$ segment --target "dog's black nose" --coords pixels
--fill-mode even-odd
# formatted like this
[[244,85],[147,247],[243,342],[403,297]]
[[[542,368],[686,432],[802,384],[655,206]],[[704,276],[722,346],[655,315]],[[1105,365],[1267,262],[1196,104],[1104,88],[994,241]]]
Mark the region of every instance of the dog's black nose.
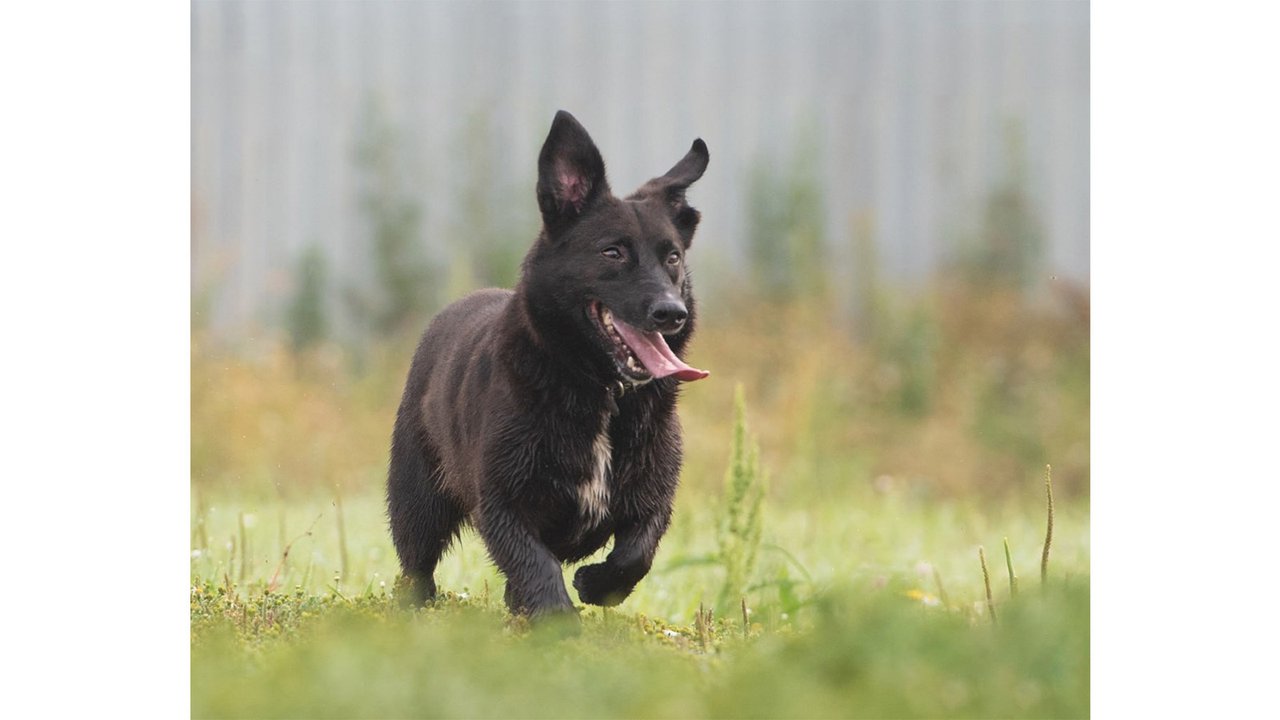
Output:
[[665,333],[677,332],[683,325],[688,318],[688,311],[683,303],[675,300],[663,300],[654,304],[650,311],[650,319],[658,331]]

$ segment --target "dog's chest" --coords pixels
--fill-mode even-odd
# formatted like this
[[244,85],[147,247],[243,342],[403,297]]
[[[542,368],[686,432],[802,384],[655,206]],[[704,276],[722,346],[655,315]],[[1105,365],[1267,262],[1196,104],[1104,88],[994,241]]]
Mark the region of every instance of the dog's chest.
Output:
[[607,412],[602,415],[592,441],[587,476],[577,488],[579,517],[586,527],[595,527],[602,523],[609,514],[610,493],[609,480],[611,467],[612,447],[610,439],[610,416]]

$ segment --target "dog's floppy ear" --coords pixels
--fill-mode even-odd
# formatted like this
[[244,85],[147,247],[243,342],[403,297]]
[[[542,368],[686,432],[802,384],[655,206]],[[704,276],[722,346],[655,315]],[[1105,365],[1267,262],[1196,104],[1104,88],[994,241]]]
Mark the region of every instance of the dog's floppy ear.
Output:
[[579,216],[593,201],[609,192],[605,174],[604,160],[584,127],[569,113],[561,109],[555,116],[549,133],[540,153],[538,164],[537,198],[545,226],[550,230],[558,229]]
[[686,189],[703,175],[709,163],[709,152],[704,141],[698,137],[684,157],[664,175],[649,181],[634,194],[632,198],[648,197],[661,199],[671,211],[673,221],[688,247],[700,218],[700,213],[686,203]]

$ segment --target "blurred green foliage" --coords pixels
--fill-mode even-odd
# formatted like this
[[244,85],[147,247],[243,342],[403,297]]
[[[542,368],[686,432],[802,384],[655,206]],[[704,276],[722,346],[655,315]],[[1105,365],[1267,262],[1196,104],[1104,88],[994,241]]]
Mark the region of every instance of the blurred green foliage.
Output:
[[369,227],[373,274],[369,281],[348,287],[346,299],[359,327],[371,330],[376,337],[387,337],[407,332],[423,322],[430,312],[438,308],[443,298],[440,268],[427,258],[421,235],[422,205],[407,177],[411,169],[405,167],[397,131],[381,114],[374,103],[369,103],[354,156],[361,177],[359,207]]
[[456,145],[457,159],[451,164],[462,171],[455,184],[457,196],[449,199],[459,210],[452,235],[451,257],[457,259],[450,267],[450,297],[457,297],[478,287],[512,287],[517,281],[521,262],[536,234],[540,220],[535,211],[536,205],[528,187],[514,187],[498,179],[506,177],[500,165],[505,161],[499,134],[488,111],[476,110],[469,114]]
[[327,309],[328,273],[326,257],[319,246],[311,245],[300,255],[294,276],[297,283],[293,297],[288,306],[285,323],[294,353],[306,350],[329,338],[330,324]]
[[1029,178],[1023,129],[1018,122],[1010,122],[1006,128],[1005,145],[1005,175],[986,197],[982,207],[981,222],[977,235],[961,245],[959,264],[971,282],[979,285],[1007,287],[1023,291],[1032,290],[1042,282],[1044,232],[1027,190]]
[[825,247],[825,214],[822,191],[817,174],[819,148],[812,132],[800,140],[785,162],[772,158],[760,158],[751,170],[747,194],[747,249],[756,292],[771,300],[790,300],[825,297],[828,284]]
[[897,369],[896,395],[899,411],[909,417],[919,418],[928,415],[934,397],[937,378],[936,358],[939,342],[936,320],[921,304],[913,303],[905,308],[898,308],[896,312],[881,312],[877,318],[876,331],[872,340],[874,351],[888,367]]
[[[525,202],[514,201],[526,193],[494,179],[506,176],[498,170],[504,153],[489,113],[478,111],[470,113],[454,146],[457,155],[451,166],[460,170],[434,211],[450,217],[453,228],[444,241],[448,265],[427,256],[428,239],[423,236],[423,220],[427,207],[407,157],[401,135],[371,101],[364,118],[354,157],[361,179],[358,205],[367,225],[370,276],[350,278],[344,295],[360,341],[397,339],[420,330],[429,317],[447,302],[481,286],[511,287],[517,279],[521,260],[536,233],[537,221],[532,197]],[[307,288],[306,267],[298,268],[299,286]],[[323,304],[323,287],[317,299]]]

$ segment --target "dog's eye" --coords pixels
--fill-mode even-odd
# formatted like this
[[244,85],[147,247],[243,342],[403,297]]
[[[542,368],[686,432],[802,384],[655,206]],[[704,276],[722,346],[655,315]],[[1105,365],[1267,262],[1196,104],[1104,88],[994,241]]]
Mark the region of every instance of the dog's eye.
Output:
[[611,260],[619,260],[623,259],[623,253],[617,246],[610,246],[601,251],[602,256]]
[[666,261],[668,265],[674,266],[679,264],[681,260],[681,257],[678,251],[672,251],[667,257]]

